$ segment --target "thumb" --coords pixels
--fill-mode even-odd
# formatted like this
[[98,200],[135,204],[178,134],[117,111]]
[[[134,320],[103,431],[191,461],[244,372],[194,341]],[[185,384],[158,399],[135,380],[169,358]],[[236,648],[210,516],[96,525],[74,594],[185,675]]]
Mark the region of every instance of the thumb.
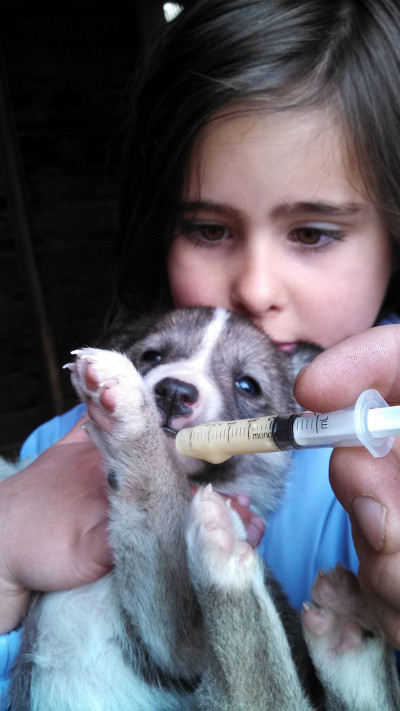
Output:
[[79,542],[79,548],[76,558],[76,565],[78,569],[79,576],[89,582],[97,579],[105,575],[112,568],[112,557],[108,539],[108,520],[104,519],[83,534]]

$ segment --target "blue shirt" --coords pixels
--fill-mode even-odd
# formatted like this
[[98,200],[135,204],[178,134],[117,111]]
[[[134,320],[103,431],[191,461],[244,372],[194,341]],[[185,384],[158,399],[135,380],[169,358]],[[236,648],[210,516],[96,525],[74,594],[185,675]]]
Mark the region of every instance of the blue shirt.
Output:
[[9,685],[9,676],[20,649],[22,635],[22,631],[20,628],[19,630],[13,631],[6,635],[0,635],[0,711],[5,711],[7,708],[7,697]]
[[293,452],[293,470],[288,482],[285,495],[279,506],[270,516],[267,522],[265,534],[259,548],[260,552],[269,565],[288,596],[293,607],[300,609],[303,602],[309,600],[311,588],[318,571],[333,568],[339,562],[356,573],[358,569],[358,560],[352,540],[350,523],[347,514],[333,493],[329,483],[328,474],[331,449],[300,450]]

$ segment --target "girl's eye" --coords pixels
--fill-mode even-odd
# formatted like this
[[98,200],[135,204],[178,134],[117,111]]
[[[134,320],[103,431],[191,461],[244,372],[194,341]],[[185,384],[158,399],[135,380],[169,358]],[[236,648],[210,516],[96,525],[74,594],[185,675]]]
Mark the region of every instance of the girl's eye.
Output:
[[251,397],[254,397],[261,394],[261,389],[259,385],[256,380],[249,376],[243,376],[235,380],[235,386],[245,394]]
[[343,237],[343,233],[338,230],[327,228],[323,226],[303,226],[295,229],[290,232],[289,237],[290,241],[306,246],[320,248],[328,245],[334,240],[341,240]]
[[153,366],[159,364],[162,360],[163,358],[161,352],[160,352],[156,350],[146,350],[141,356],[142,363],[143,362]]
[[229,232],[226,227],[217,223],[185,222],[180,226],[179,232],[184,235],[191,236],[203,242],[213,243],[217,243],[225,239],[229,236]]

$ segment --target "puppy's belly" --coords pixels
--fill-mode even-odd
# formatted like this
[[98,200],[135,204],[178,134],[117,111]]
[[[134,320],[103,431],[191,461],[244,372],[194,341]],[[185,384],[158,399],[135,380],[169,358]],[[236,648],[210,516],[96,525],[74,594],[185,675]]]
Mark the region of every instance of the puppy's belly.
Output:
[[32,708],[36,711],[53,711],[58,708],[68,711],[87,711],[94,708],[110,711],[157,711],[161,708],[172,711],[179,708],[179,702],[164,691],[150,687],[136,675],[124,660],[121,644],[124,634],[113,588],[113,573],[104,578],[81,588],[49,594],[42,599],[38,622],[39,630],[34,657],[35,666],[32,678]]

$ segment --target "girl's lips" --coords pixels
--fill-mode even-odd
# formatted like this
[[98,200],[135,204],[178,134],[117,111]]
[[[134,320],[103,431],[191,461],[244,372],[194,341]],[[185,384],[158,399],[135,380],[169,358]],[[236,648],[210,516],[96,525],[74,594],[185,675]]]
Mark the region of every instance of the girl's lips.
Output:
[[287,353],[291,353],[295,350],[297,346],[297,342],[282,342],[271,339],[272,343],[281,351]]

